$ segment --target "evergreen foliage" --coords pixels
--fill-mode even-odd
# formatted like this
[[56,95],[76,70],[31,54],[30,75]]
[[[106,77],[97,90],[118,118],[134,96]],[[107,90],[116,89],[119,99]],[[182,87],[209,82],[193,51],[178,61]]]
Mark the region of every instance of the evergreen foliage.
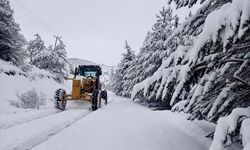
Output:
[[174,29],[178,27],[179,23],[179,18],[175,15],[174,17],[173,12],[173,10],[169,7],[165,8],[164,6],[157,16],[155,17],[157,18],[156,23],[152,26],[152,31],[148,32],[140,51],[134,60],[128,68],[127,70],[128,70],[125,75],[125,79],[124,81],[126,86],[123,88],[124,90],[122,95],[129,97],[131,96],[131,93],[134,85],[142,81],[148,77],[152,76],[155,71],[159,68],[162,63],[163,59],[170,55],[174,48],[176,48],[178,42],[176,37],[175,37],[170,41],[168,41],[169,48],[165,45],[167,39],[172,33]]
[[44,42],[41,38],[39,34],[35,34],[34,37],[35,35],[35,39],[30,41],[28,44],[27,49],[27,53],[29,60],[30,64],[39,67],[39,64],[43,62],[39,62],[36,58],[40,56],[38,55],[42,55],[40,54],[44,52],[42,51],[45,51],[46,47],[45,48]]
[[[217,122],[220,117],[229,115],[235,109],[241,107],[249,109],[250,103],[248,100],[250,84],[249,72],[250,38],[250,23],[249,25],[250,15],[249,11],[250,3],[248,0],[219,1],[215,0],[206,0],[196,14],[192,15],[176,29],[171,34],[164,43],[167,48],[172,47],[167,43],[177,37],[178,45],[164,59],[160,67],[151,76],[140,82],[133,87],[132,98],[148,102],[163,102],[161,106],[171,105],[173,111],[182,111],[191,114],[190,119],[204,119],[213,122]],[[181,7],[189,5],[192,6],[192,1],[177,1],[177,7]],[[239,136],[238,132],[232,137]],[[242,122],[236,122],[237,126]],[[214,143],[219,143],[215,141]]]
[[27,47],[29,59],[30,59],[30,64],[34,65],[40,69],[43,69],[48,71],[56,75],[57,76],[56,80],[60,82],[62,82],[63,78],[67,71],[66,68],[67,70],[67,56],[65,47],[66,47],[62,40],[60,39],[58,39],[58,45],[57,43],[53,49],[53,46],[51,44],[47,49],[44,45],[44,43],[40,36],[37,33],[35,36],[36,38],[28,43],[28,47]]
[[126,79],[125,75],[128,70],[127,70],[131,63],[135,58],[134,50],[133,52],[128,44],[126,40],[124,49],[126,50],[126,53],[123,53],[121,61],[118,65],[115,71],[115,73],[113,77],[113,87],[114,91],[116,94],[122,96],[120,95],[127,96],[123,94],[124,90],[124,86],[125,87],[127,86],[125,81]]
[[[223,5],[223,1],[215,3],[205,3],[197,12],[211,12],[206,18],[204,23],[199,25],[203,29],[199,32],[193,30],[200,30],[200,28],[196,26],[197,19],[196,14],[183,23],[181,27],[175,30],[171,36],[166,41],[165,46],[169,48],[168,41],[172,41],[173,37],[181,37],[177,47],[169,56],[167,56],[160,68],[150,77],[134,86],[134,91],[132,97],[152,101],[162,101],[168,103],[172,106],[180,101],[185,100],[185,112],[193,114],[191,118],[206,119],[212,121],[217,121],[220,116],[229,114],[232,109],[243,105],[238,103],[239,101],[237,95],[242,92],[242,90],[238,91],[235,88],[243,84],[248,79],[243,79],[235,78],[235,72],[245,74],[244,71],[248,70],[244,57],[248,55],[249,50],[246,46],[249,40],[249,18],[248,11],[245,6],[250,4],[246,1],[242,1],[242,4],[235,1]],[[227,62],[231,59],[240,59],[242,63],[235,64]],[[244,47],[244,50],[238,50],[234,47]],[[191,32],[183,32],[188,28]],[[245,107],[249,105],[247,102],[244,102]],[[220,8],[215,11],[215,6]],[[247,95],[242,95],[241,100]],[[187,39],[191,39],[191,41],[187,43]],[[207,10],[204,8],[211,8]],[[224,64],[222,60],[226,62]]]
[[19,33],[20,31],[19,25],[14,21],[13,14],[14,12],[11,8],[8,0],[0,0],[0,48],[0,59],[2,59],[6,61],[12,62],[14,65],[21,66],[24,64],[25,56],[26,58],[25,51],[23,48],[26,42],[23,36]]

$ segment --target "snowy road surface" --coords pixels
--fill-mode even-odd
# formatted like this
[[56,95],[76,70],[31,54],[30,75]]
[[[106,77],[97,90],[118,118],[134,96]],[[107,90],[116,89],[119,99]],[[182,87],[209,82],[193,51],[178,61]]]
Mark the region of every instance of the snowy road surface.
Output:
[[[191,122],[186,120],[179,114],[175,114],[168,111],[156,112],[158,111],[152,111],[129,100],[117,97],[113,97],[113,100],[106,106],[92,113],[91,113],[65,129],[51,137],[46,141],[33,148],[33,150],[79,150],[145,150],[204,150],[208,149],[209,143],[208,139],[203,138],[204,134],[203,130]],[[184,131],[187,127],[190,132]]]
[[59,110],[53,109],[44,109],[40,110],[34,110],[25,112],[21,112],[9,115],[10,114],[0,114],[0,130],[15,126],[16,125],[27,122],[32,121],[32,120],[48,116],[55,113],[59,112]]
[[[28,115],[23,114],[24,118],[23,121],[17,120],[17,123],[22,122],[24,123],[19,124],[13,123],[16,125],[15,126],[0,130],[0,150],[9,150],[13,149],[18,150],[30,149],[36,145],[41,143],[48,139],[55,134],[56,134],[62,130],[85,116],[90,112],[88,108],[74,108],[61,112],[55,113],[52,111],[50,115],[47,115],[48,112],[44,113],[37,111],[37,114],[34,114],[34,112],[28,114],[33,114],[35,119],[31,121],[24,122],[26,119],[25,115],[26,116],[30,116]],[[40,114],[44,114],[44,116],[42,115]],[[12,119],[11,122],[13,122]],[[38,117],[41,116],[43,117]]]
[[185,150],[207,150],[211,141],[203,136],[214,128],[205,123],[201,122],[197,123],[186,120],[184,114],[173,113],[169,111],[153,111],[138,104],[137,104],[130,100],[112,95],[110,95],[110,100],[107,106],[101,108],[94,112],[89,112],[90,104],[75,102],[68,105],[66,110],[63,112],[51,109],[34,111],[29,111],[17,114],[1,119],[0,133],[0,150],[22,150],[26,149],[41,150],[107,150]]

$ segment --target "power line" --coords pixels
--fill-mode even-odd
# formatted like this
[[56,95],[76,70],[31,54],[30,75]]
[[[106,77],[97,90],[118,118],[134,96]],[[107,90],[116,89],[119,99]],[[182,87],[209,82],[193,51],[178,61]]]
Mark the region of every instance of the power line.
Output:
[[[48,30],[48,31],[54,33],[52,34],[60,35],[56,30],[40,18],[34,13],[26,6],[19,0],[13,0],[15,1],[17,5],[15,6],[19,7],[20,10],[24,13],[30,18],[35,22],[33,23],[39,24],[37,25],[42,25],[43,27],[44,28]],[[67,46],[68,44],[65,39],[65,36],[64,38],[64,42]]]
[[54,34],[58,34],[58,32],[44,21],[40,18],[34,13],[26,6],[19,0],[14,0],[18,5],[30,15],[33,19],[34,21],[34,18],[37,22],[41,23],[39,24],[50,30],[50,32],[53,32]]

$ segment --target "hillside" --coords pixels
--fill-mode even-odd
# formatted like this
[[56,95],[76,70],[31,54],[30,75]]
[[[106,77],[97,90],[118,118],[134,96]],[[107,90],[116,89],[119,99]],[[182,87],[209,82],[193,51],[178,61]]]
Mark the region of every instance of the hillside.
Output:
[[22,106],[16,107],[10,103],[14,102],[19,104],[26,103],[24,102],[25,100],[27,104],[29,99],[25,99],[21,100],[18,96],[19,94],[19,96],[23,94],[28,91],[35,90],[41,97],[41,95],[45,98],[45,102],[42,108],[54,107],[54,105],[52,101],[53,100],[54,92],[56,89],[64,87],[69,83],[65,82],[64,84],[60,84],[56,82],[53,78],[55,78],[54,75],[44,70],[39,69],[33,66],[29,72],[23,72],[20,68],[16,67],[5,61],[0,60],[0,83],[1,87],[0,94],[0,100],[1,104],[0,109],[0,113],[1,115],[5,113],[15,113],[21,111],[25,111]]
[[79,64],[88,65],[97,65],[97,63],[92,62],[88,60],[76,58],[69,58],[66,60],[68,60],[70,64],[74,66]]

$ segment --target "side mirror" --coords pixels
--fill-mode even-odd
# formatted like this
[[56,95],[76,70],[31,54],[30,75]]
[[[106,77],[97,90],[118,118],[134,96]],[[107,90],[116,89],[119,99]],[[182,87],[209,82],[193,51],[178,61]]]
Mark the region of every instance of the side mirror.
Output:
[[79,69],[76,67],[75,69],[74,78],[76,78],[76,75],[80,74],[79,73]]

